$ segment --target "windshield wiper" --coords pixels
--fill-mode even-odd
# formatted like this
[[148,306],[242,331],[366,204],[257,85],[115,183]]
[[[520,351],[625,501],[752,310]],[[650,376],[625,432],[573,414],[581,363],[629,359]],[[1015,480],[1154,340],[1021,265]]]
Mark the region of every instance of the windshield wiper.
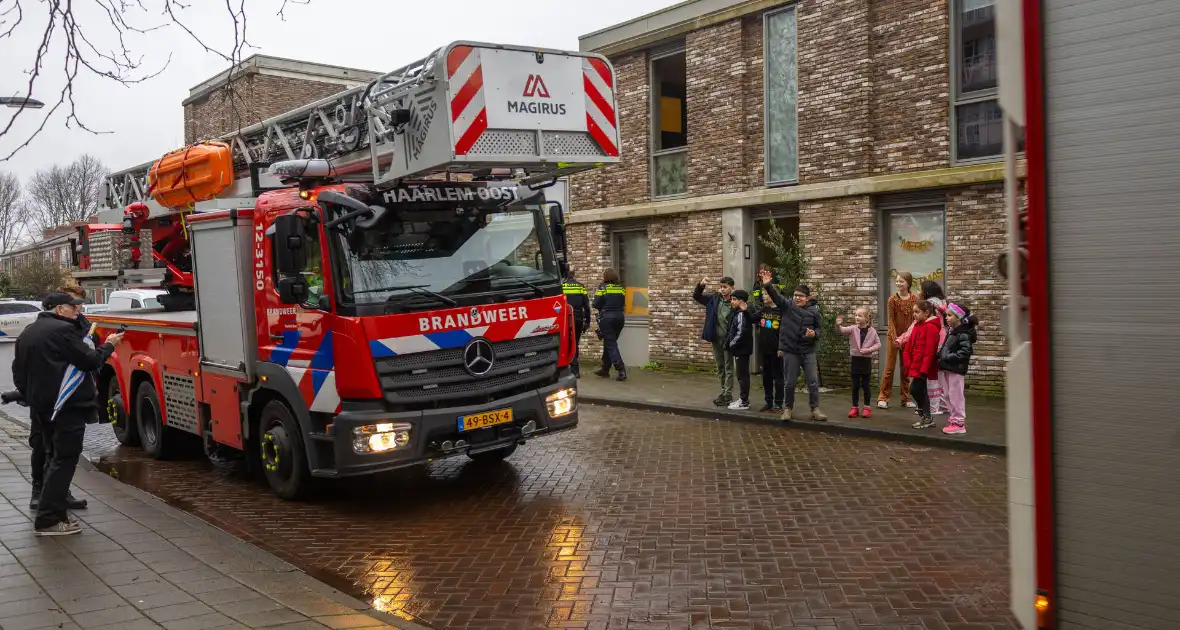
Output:
[[355,291],[354,294],[362,294],[384,292],[388,291],[409,290],[421,295],[429,296],[451,307],[458,307],[459,303],[448,297],[425,288],[430,285],[402,285],[369,290]]
[[538,285],[530,281],[515,277],[502,277],[494,279],[500,281],[507,280],[519,283],[532,289],[536,293],[538,297],[544,297],[545,294],[542,288]]

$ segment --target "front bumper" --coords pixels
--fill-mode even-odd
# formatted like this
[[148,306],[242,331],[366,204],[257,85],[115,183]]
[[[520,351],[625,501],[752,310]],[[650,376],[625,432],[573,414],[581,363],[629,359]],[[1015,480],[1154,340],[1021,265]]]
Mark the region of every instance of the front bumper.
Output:
[[[370,474],[427,463],[433,460],[463,454],[474,454],[508,447],[514,443],[574,428],[578,422],[578,407],[575,393],[573,411],[557,418],[550,417],[546,400],[548,396],[562,389],[576,389],[576,378],[568,375],[559,379],[557,383],[483,405],[467,406],[411,412],[365,411],[344,411],[336,416],[332,424],[334,467],[314,470],[313,475],[325,477],[340,477]],[[353,428],[381,423],[405,423],[411,426],[410,442],[405,446],[394,450],[375,453],[358,453],[353,450]],[[512,423],[463,432],[459,431],[458,420],[461,416],[510,408],[513,412]],[[532,422],[536,429],[527,435],[521,430]],[[466,445],[456,447],[460,440]]]

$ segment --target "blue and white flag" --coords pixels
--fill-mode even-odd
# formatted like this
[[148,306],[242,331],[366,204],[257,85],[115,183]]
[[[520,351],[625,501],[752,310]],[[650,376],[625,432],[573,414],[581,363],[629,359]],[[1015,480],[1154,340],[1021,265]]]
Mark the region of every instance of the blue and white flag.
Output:
[[[56,415],[77,390],[85,378],[89,377],[88,373],[78,370],[74,365],[69,365],[64,375],[50,420],[51,422],[55,419]],[[83,341],[88,347],[93,350],[95,346],[92,336],[96,327],[93,323]]]

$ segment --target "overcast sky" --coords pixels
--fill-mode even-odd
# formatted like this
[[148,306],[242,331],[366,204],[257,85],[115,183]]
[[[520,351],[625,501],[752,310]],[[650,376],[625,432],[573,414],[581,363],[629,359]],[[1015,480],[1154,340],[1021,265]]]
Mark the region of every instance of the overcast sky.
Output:
[[[288,6],[286,22],[274,15],[282,0],[246,0],[249,10],[248,35],[256,53],[376,71],[388,71],[422,57],[447,42],[464,39],[577,50],[580,36],[670,5],[677,0],[512,1],[458,0],[312,0],[308,6]],[[189,89],[226,68],[225,60],[206,52],[175,25],[160,31],[129,37],[129,48],[144,57],[144,67],[157,70],[172,53],[171,62],[160,76],[142,84],[128,87],[83,73],[75,83],[75,98],[82,121],[92,129],[110,133],[98,135],[64,127],[64,107],[31,144],[10,161],[0,163],[0,171],[16,172],[23,180],[40,168],[71,161],[76,154],[91,153],[115,171],[146,162],[184,144],[182,103]],[[24,0],[25,20],[11,37],[0,39],[0,96],[24,95],[34,54],[45,30],[44,2]],[[223,3],[212,0],[189,0],[184,19],[198,34],[228,51],[232,30]],[[33,96],[48,104],[56,101],[63,85],[61,33]],[[118,44],[105,16],[94,12],[98,2],[74,1],[73,5],[90,7],[78,20],[88,26],[86,36],[101,50]],[[39,122],[42,112],[23,112],[12,132],[0,139],[0,158],[8,154]],[[157,14],[131,14],[137,26],[164,22]],[[0,106],[0,130],[16,110]],[[0,12],[12,7],[15,0],[0,0]],[[143,0],[143,4],[158,11],[160,0]]]

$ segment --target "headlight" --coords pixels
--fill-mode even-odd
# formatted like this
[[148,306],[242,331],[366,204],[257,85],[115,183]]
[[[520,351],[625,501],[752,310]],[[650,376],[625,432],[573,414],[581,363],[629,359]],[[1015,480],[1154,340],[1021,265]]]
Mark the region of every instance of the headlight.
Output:
[[546,403],[549,414],[551,418],[555,418],[567,415],[575,410],[576,406],[576,388],[567,388],[555,392],[546,397]]
[[403,448],[410,444],[412,425],[405,423],[380,423],[380,424],[360,426],[353,429],[353,448],[356,453],[362,454],[383,452]]

